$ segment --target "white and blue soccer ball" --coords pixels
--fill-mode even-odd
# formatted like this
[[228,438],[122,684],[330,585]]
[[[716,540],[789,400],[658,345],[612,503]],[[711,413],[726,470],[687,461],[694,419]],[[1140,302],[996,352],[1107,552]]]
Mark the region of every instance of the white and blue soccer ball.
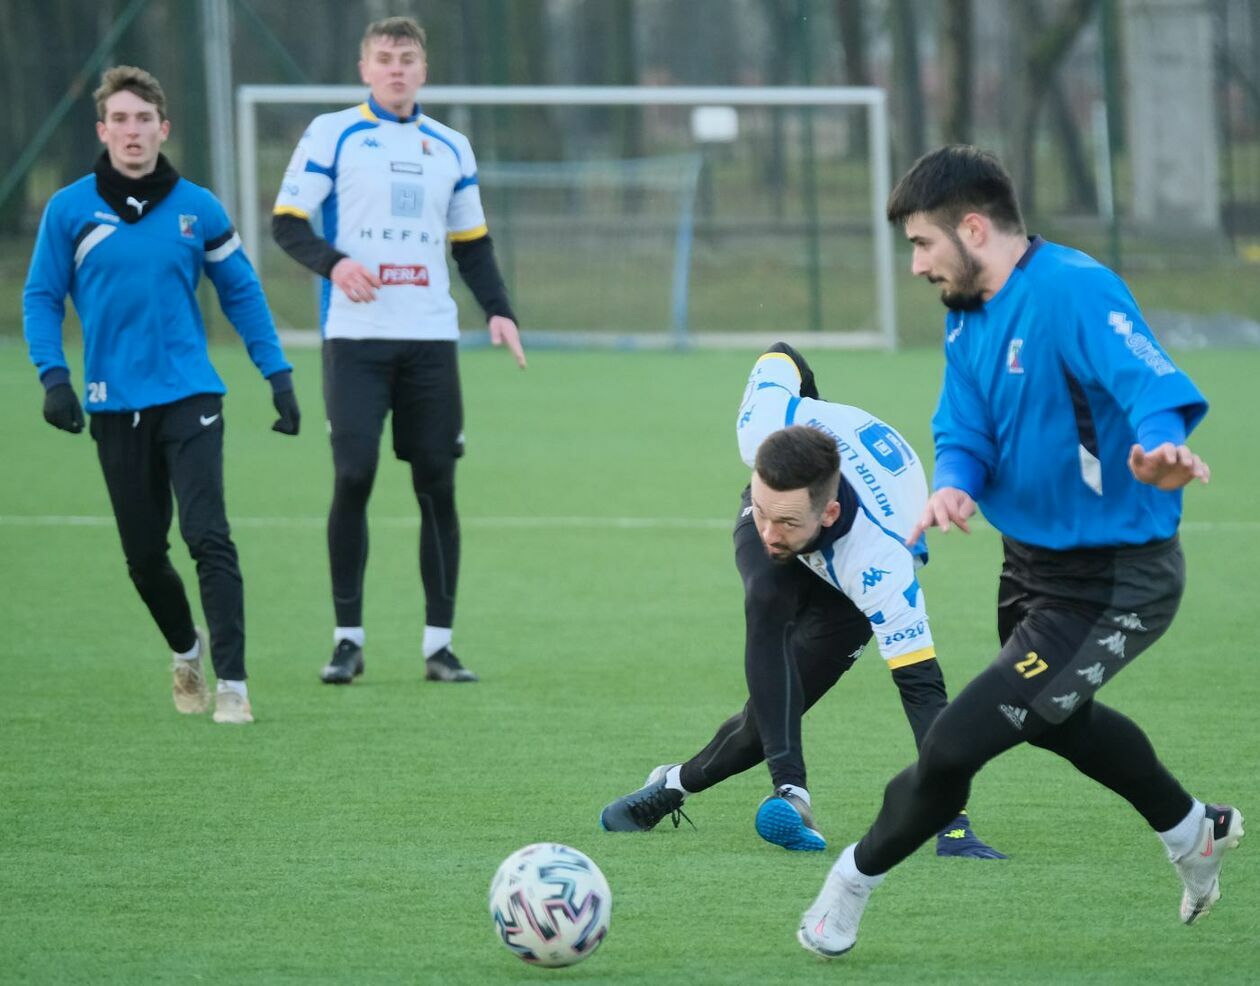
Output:
[[591,955],[605,938],[609,928],[612,901],[608,883],[596,864],[582,852],[562,844],[536,843],[514,852],[499,867],[490,886],[489,908],[496,930],[505,946],[526,963],[549,967],[573,965]]

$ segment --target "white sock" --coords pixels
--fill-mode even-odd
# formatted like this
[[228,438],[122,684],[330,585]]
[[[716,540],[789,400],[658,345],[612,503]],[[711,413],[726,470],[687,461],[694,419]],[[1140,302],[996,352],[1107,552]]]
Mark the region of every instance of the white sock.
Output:
[[248,696],[246,682],[242,680],[238,681],[226,680],[220,679],[217,684],[217,689],[218,693],[223,693],[229,691],[234,692],[242,698],[247,700]]
[[1196,799],[1189,813],[1174,827],[1164,832],[1160,832],[1159,836],[1165,845],[1170,859],[1176,859],[1191,851],[1197,843],[1200,835],[1202,822],[1205,817],[1205,805]]
[[337,626],[334,631],[334,644],[335,646],[344,640],[349,640],[358,647],[363,648],[365,640],[365,633],[362,626],[354,627],[343,627]]
[[451,627],[444,628],[425,625],[422,648],[425,659],[429,658],[439,651],[450,646],[452,639],[453,631]]
[[811,806],[811,801],[809,793],[804,787],[793,785],[783,785],[778,789],[794,795],[802,800],[807,806]]
[[855,861],[855,844],[850,845],[843,850],[835,865],[838,869],[841,876],[849,883],[857,886],[869,892],[883,882],[885,875],[871,876],[861,872],[858,868]]
[[193,647],[186,652],[181,653],[173,652],[173,657],[177,660],[190,661],[198,659],[201,655],[201,642],[199,634],[195,639]]
[[668,770],[665,776],[665,787],[676,790],[686,795],[690,795],[692,792],[687,791],[681,782],[681,764],[674,766]]

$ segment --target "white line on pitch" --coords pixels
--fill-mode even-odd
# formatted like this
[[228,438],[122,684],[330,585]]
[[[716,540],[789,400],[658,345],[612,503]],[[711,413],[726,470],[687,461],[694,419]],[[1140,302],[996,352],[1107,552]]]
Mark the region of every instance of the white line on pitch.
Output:
[[[618,529],[723,529],[732,526],[733,518],[550,516],[465,516],[460,517],[461,525],[471,527],[531,529],[582,528]],[[31,527],[113,527],[115,523],[113,516],[95,515],[0,515],[0,526]],[[323,516],[278,517],[228,517],[232,526],[244,528],[322,528],[328,520]],[[1247,532],[1260,530],[1260,520],[1230,520],[1218,521],[1193,520],[1182,523],[1181,530],[1189,532]],[[369,523],[374,526],[409,528],[418,526],[418,516],[402,517],[369,517]],[[979,518],[972,521],[978,531],[993,530]]]

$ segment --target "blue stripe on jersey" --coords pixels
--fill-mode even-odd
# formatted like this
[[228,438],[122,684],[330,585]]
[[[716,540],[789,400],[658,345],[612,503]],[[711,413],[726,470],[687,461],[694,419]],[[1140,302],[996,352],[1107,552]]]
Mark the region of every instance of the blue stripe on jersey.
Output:
[[332,167],[325,168],[313,161],[307,160],[304,170],[306,172],[320,174],[332,179],[336,176]]
[[[338,197],[335,181],[332,190],[321,205],[322,232],[325,239],[335,247],[335,243],[338,230]],[[321,278],[319,323],[322,337],[324,336],[331,300],[331,291],[332,283],[330,278]]]
[[910,551],[911,555],[916,555],[923,558],[925,563],[927,554],[925,535],[920,535],[913,548],[909,548],[905,545],[904,538],[893,531],[883,526],[875,517],[858,495],[857,499],[858,505],[872,523],[880,529],[884,534],[893,539],[904,549]]
[[340,152],[346,140],[352,135],[357,132],[369,129],[376,129],[380,124],[373,121],[362,120],[348,127],[340,136],[336,144],[329,177],[335,179]]
[[478,177],[476,174],[463,178],[454,186],[453,192],[458,192],[465,188],[470,186],[479,185],[479,181]]
[[785,427],[793,425],[796,412],[802,398],[793,396],[788,402],[785,413]]
[[455,145],[451,140],[437,132],[426,124],[421,123],[419,127],[420,132],[431,136],[445,144],[450,148],[456,159],[460,164],[462,171],[462,160]]

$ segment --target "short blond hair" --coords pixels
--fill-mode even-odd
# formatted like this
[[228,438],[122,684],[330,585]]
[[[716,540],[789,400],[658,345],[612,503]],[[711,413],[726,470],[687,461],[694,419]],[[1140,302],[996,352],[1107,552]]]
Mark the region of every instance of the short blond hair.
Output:
[[379,39],[390,39],[396,43],[410,41],[418,45],[424,54],[426,50],[426,35],[424,30],[414,18],[406,16],[395,16],[372,22],[367,26],[361,42],[361,54],[365,55],[371,41]]
[[166,101],[163,89],[158,81],[152,74],[138,67],[122,65],[111,68],[103,73],[100,86],[93,93],[98,119],[104,122],[106,113],[106,102],[112,96],[121,91],[129,91],[142,100],[155,106],[162,121],[166,120]]

